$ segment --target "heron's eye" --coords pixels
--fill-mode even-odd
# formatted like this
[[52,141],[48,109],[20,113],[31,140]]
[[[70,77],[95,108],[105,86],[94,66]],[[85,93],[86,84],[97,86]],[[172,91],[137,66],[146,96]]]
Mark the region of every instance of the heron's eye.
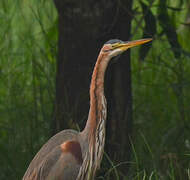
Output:
[[112,50],[113,49],[105,49],[107,50],[103,50],[103,52],[108,52]]

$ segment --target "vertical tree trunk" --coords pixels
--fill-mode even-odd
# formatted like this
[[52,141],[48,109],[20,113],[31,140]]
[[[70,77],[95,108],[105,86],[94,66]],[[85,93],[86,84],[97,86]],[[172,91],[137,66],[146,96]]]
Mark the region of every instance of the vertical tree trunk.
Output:
[[[84,119],[87,119],[89,103],[89,92],[90,74],[91,69],[88,67],[92,66],[91,62],[96,59],[92,58],[95,53],[93,52],[94,50],[95,41],[93,38],[89,38],[85,31],[85,26],[81,14],[77,14],[78,7],[80,4],[75,3],[58,0],[54,0],[58,11],[59,22],[59,33],[58,52],[57,65],[56,88],[56,93],[55,110],[53,124],[53,134],[67,128],[76,128],[75,124],[77,123],[80,125],[85,123]],[[82,95],[86,93],[86,96]]]

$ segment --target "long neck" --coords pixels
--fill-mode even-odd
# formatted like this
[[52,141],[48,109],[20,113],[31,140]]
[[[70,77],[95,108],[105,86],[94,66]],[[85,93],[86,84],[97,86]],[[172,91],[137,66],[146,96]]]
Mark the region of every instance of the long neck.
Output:
[[83,131],[81,132],[85,138],[85,142],[86,146],[85,151],[83,162],[78,175],[77,180],[83,179],[87,180],[91,180],[94,179],[96,171],[99,168],[103,153],[105,141],[105,124],[107,111],[106,108],[106,100],[104,96],[104,79],[105,73],[108,63],[110,59],[104,54],[100,52],[99,56],[96,63],[92,76],[92,78],[90,88],[90,107],[88,119],[85,127]]
[[95,66],[94,69],[92,76],[90,88],[90,108],[87,122],[84,130],[87,134],[91,141],[94,137],[93,136],[97,130],[97,125],[100,123],[102,114],[102,110],[105,111],[106,111],[106,101],[104,95],[104,79],[105,73],[109,60],[104,54],[100,52]]

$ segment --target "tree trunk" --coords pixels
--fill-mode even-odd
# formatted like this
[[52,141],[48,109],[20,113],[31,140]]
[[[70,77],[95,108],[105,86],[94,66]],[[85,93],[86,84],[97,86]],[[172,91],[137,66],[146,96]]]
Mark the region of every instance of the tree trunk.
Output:
[[83,127],[88,115],[89,101],[89,87],[91,75],[92,68],[96,58],[97,52],[95,38],[90,37],[90,31],[86,32],[90,25],[85,25],[87,20],[83,18],[81,12],[78,12],[78,6],[82,5],[77,2],[69,2],[58,0],[54,0],[58,11],[59,24],[58,29],[59,27],[58,57],[57,60],[56,91],[55,110],[54,114],[53,127],[53,135],[61,130],[68,128],[77,128],[76,124]]

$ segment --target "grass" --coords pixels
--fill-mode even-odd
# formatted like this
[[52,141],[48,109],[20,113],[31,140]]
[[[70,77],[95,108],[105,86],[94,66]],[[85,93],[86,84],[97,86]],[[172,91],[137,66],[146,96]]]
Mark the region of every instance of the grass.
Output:
[[[139,146],[139,144],[134,144],[134,143],[131,139],[132,150],[132,154],[133,156],[130,162],[121,162],[117,164],[113,162],[112,161],[110,157],[105,153],[104,155],[112,167],[104,173],[104,176],[98,176],[97,179],[102,179],[111,180],[111,179],[120,180],[119,175],[121,175],[121,173],[119,170],[119,166],[121,166],[125,164],[130,164],[130,168],[128,172],[128,176],[123,176],[122,180],[123,179],[128,180],[179,180],[177,179],[184,180],[189,180],[190,171],[189,164],[184,167],[186,168],[182,169],[181,163],[181,159],[177,159],[178,154],[170,153],[165,154],[158,157],[160,159],[158,163],[156,159],[155,158],[156,154],[157,153],[152,151],[151,145],[147,142],[147,139],[140,131],[139,136],[141,139],[145,149],[144,150],[148,152],[146,155],[147,160],[148,158],[148,164],[143,164],[147,162],[145,160],[144,162],[144,157],[142,158],[137,150],[137,146]],[[190,156],[188,155],[182,154],[183,158],[187,158],[184,156]],[[102,164],[104,165],[104,161]]]

